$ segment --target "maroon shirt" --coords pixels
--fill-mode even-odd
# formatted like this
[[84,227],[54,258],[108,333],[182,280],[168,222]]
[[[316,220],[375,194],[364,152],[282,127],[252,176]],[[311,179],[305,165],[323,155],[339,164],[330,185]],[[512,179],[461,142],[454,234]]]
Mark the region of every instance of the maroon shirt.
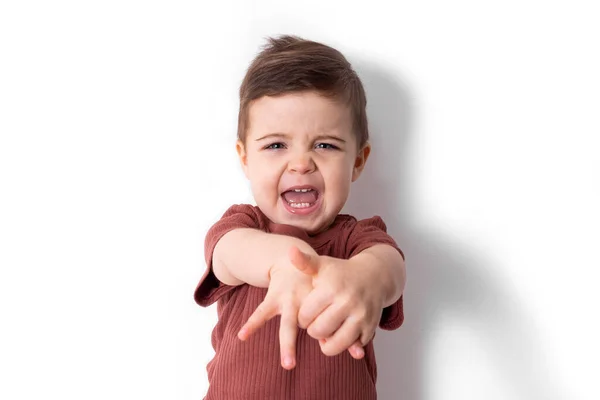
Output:
[[[365,358],[356,361],[346,350],[337,356],[326,356],[322,354],[318,342],[307,334],[306,330],[299,329],[297,341],[297,358],[296,367],[290,371],[283,369],[280,363],[279,336],[279,316],[270,320],[247,340],[243,342],[237,338],[238,331],[264,299],[268,289],[248,285],[232,286],[221,283],[212,272],[212,254],[217,243],[224,234],[236,228],[254,228],[266,232],[297,237],[309,243],[318,254],[347,259],[376,244],[387,244],[393,246],[404,256],[392,238],[387,234],[384,222],[378,217],[358,221],[350,215],[338,215],[329,229],[314,236],[310,236],[300,228],[272,223],[257,207],[249,205],[234,205],[226,211],[222,218],[208,231],[205,242],[205,254],[207,269],[200,281],[194,294],[195,300],[200,306],[208,306],[217,301],[218,321],[212,333],[212,344],[216,354],[207,366],[209,387],[205,400],[310,400],[365,400],[376,399],[376,383],[377,371],[374,350],[372,341],[365,346]],[[398,329],[404,321],[402,296],[395,304],[383,309],[379,327],[388,330]]]

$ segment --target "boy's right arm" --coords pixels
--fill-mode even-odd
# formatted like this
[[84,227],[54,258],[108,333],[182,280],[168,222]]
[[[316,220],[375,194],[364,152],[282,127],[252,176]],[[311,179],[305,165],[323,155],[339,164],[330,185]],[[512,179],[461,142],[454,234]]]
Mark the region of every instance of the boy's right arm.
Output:
[[[269,233],[250,228],[239,228],[226,233],[218,242],[215,247],[212,258],[212,264],[213,272],[219,281],[231,286],[240,285],[244,283],[257,287],[268,288],[270,280],[270,273],[273,266],[281,264],[290,264],[285,262],[288,258],[290,248],[294,246],[306,253],[317,255],[313,248],[304,241],[294,237]],[[308,280],[304,275],[294,270],[294,274],[301,278]],[[289,270],[295,269],[291,264]]]
[[245,341],[253,331],[258,321],[266,321],[277,315],[281,315],[279,333],[281,365],[286,369],[293,369],[296,364],[296,341],[298,328],[297,317],[302,301],[312,289],[312,276],[299,271],[291,262],[289,256],[291,249],[298,248],[310,254],[318,254],[306,242],[294,237],[269,233],[250,228],[238,228],[227,233],[218,241],[213,252],[212,261],[213,272],[219,281],[229,285],[240,285],[244,283],[257,287],[268,288],[265,298],[239,332],[238,337]]

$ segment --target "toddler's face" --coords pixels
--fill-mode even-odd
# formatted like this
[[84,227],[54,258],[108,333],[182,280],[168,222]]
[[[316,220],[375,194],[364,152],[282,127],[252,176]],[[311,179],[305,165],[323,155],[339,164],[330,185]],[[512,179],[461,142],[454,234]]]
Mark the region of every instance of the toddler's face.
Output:
[[368,145],[358,151],[355,137],[352,132],[352,122],[349,108],[330,99],[324,98],[314,91],[281,95],[277,97],[263,97],[253,102],[249,110],[249,120],[245,144],[238,141],[237,149],[243,169],[250,182],[254,198],[261,211],[273,222],[297,226],[312,234],[325,230],[333,221],[342,208],[348,197],[351,182],[355,181],[361,172],[371,149]]

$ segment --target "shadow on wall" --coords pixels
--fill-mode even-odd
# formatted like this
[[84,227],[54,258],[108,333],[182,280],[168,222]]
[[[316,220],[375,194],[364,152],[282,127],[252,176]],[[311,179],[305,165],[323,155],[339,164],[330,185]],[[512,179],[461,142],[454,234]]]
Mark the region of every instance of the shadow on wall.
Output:
[[381,215],[391,233],[407,256],[407,287],[405,291],[405,323],[398,331],[386,332],[379,330],[375,342],[378,361],[378,391],[380,400],[432,400],[428,388],[435,384],[428,375],[431,366],[425,364],[425,360],[436,360],[428,353],[432,347],[434,328],[436,335],[445,333],[439,327],[442,316],[449,315],[480,337],[500,382],[505,382],[506,390],[522,399],[566,399],[548,375],[541,348],[536,348],[535,329],[510,289],[493,276],[493,271],[502,267],[480,255],[474,255],[478,243],[458,243],[435,229],[435,221],[419,220],[417,215],[427,215],[426,210],[419,210],[411,195],[414,191],[412,181],[418,174],[413,161],[418,155],[412,154],[414,104],[406,87],[399,78],[374,65],[355,58],[354,65],[367,90],[370,133],[373,151],[363,175],[352,187],[352,194],[344,210],[361,218]]

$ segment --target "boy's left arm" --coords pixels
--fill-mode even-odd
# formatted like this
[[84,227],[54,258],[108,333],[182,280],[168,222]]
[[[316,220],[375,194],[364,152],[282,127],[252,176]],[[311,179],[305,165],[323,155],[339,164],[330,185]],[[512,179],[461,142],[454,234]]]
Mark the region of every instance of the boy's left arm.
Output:
[[304,261],[319,272],[313,278],[313,290],[304,301],[299,312],[298,321],[300,326],[308,329],[309,334],[320,341],[322,352],[327,355],[335,355],[341,353],[358,340],[365,346],[373,337],[381,318],[383,309],[397,302],[404,290],[406,275],[404,259],[398,249],[388,244],[376,244],[363,250],[348,260],[322,256],[306,256]]
[[383,299],[383,307],[387,307],[395,303],[400,297],[404,290],[406,279],[406,271],[404,259],[397,250],[397,249],[389,245],[380,244],[366,249],[349,260],[362,266],[372,270],[372,274],[368,274],[366,279],[372,280],[375,288],[380,288]]

